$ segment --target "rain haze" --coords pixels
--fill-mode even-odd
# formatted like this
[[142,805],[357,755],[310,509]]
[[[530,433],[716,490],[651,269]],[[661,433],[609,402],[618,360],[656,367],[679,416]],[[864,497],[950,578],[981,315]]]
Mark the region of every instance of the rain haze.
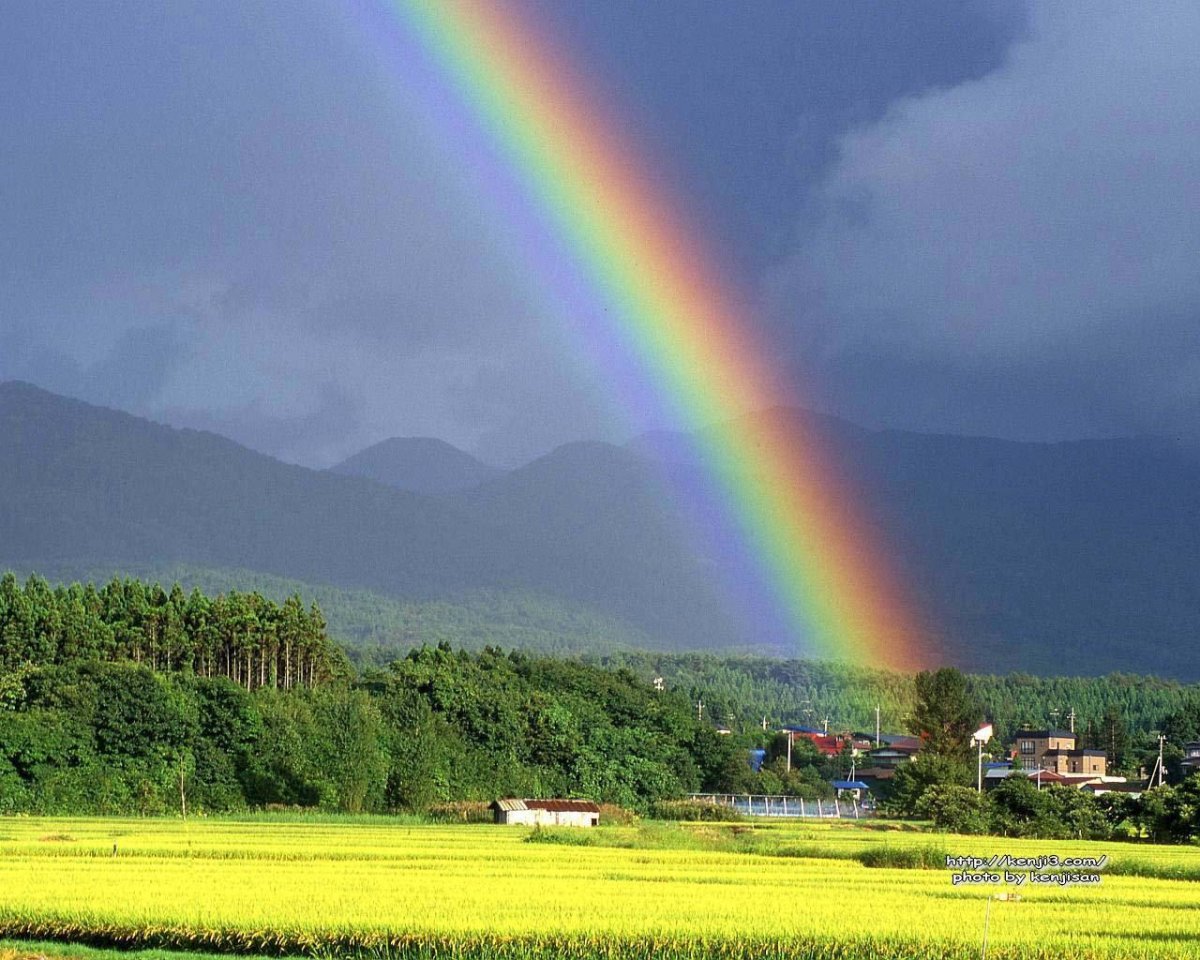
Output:
[[[1200,11],[1193,5],[948,3],[666,4],[512,2],[547,28],[618,119],[631,149],[674,188],[738,287],[747,292],[763,336],[812,406],[866,425],[1037,440],[1150,433],[1195,439],[1200,386],[1198,167]],[[287,461],[325,467],[386,436],[437,436],[499,466],[523,463],[568,440],[626,439],[642,429],[673,426],[656,411],[629,410],[569,334],[569,306],[545,299],[479,214],[457,149],[426,122],[421,91],[405,83],[375,3],[85,3],[10,2],[0,40],[0,375],[170,423],[213,430]]]

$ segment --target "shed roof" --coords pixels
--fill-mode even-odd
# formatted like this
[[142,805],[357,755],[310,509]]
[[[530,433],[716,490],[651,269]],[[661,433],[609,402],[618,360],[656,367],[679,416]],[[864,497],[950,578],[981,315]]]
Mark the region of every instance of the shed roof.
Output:
[[1128,782],[1117,782],[1097,780],[1085,784],[1081,789],[1099,792],[1131,793],[1138,794],[1148,789],[1148,785],[1142,781]]
[[1050,770],[1035,770],[1033,771],[1022,771],[1027,773],[1029,779],[1034,780],[1039,780],[1044,783],[1051,782],[1067,782],[1067,777]]
[[549,812],[565,812],[600,813],[600,807],[592,801],[575,799],[532,799],[504,798],[493,801],[492,808],[507,812],[526,810],[541,810]]

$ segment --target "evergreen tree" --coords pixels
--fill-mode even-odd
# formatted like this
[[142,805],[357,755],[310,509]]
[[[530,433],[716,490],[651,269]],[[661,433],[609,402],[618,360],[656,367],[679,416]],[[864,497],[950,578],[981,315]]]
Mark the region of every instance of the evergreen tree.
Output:
[[933,672],[921,672],[915,676],[916,702],[913,713],[912,732],[921,738],[924,752],[953,759],[965,760],[970,755],[972,734],[979,728],[982,718],[982,710],[970,692],[964,674],[953,668],[943,668]]

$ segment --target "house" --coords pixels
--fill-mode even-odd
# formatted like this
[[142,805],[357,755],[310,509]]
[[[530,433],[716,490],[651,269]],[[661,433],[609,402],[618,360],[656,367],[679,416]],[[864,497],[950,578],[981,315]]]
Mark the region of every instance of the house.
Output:
[[1035,783],[1040,789],[1052,786],[1063,786],[1087,791],[1097,795],[1109,792],[1140,794],[1142,785],[1128,783],[1124,777],[1079,773],[1060,773],[1050,769],[1025,770],[996,765],[991,765],[983,774],[983,786],[985,790],[990,790],[1008,778],[1013,776],[1024,777]]
[[1073,731],[1053,729],[1019,731],[1014,738],[1013,756],[1020,760],[1023,769],[1050,771],[1060,775],[1087,775],[1091,777],[1104,777],[1107,773],[1107,757],[1103,750],[1077,749],[1077,737]]
[[841,737],[834,735],[827,735],[821,731],[803,727],[785,728],[782,732],[788,735],[793,744],[799,739],[808,739],[822,755],[831,757],[840,755],[845,747],[846,741]]
[[1067,775],[1071,774],[1101,776],[1106,774],[1107,757],[1104,751],[1085,749],[1083,750],[1048,750],[1040,757],[1040,765],[1043,770],[1051,770],[1057,773]]
[[1049,729],[1047,730],[1021,730],[1015,735],[1014,756],[1020,759],[1022,766],[1027,769],[1034,769],[1040,766],[1040,757],[1049,750],[1073,750],[1076,746],[1076,735],[1072,731]]
[[1062,786],[1067,786],[1071,785],[1067,777],[1052,770],[1045,770],[1040,769],[1031,771],[1025,770],[1019,772],[1025,774],[1029,780],[1034,781],[1039,788],[1057,785]]
[[1089,792],[1095,796],[1110,793],[1123,794],[1135,799],[1141,796],[1142,792],[1148,789],[1147,784],[1141,781],[1126,781],[1116,778],[1107,778],[1085,784],[1079,789]]
[[911,760],[914,755],[920,750],[921,742],[918,737],[891,734],[880,737],[884,745],[871,751],[869,755],[872,765],[888,769],[893,769]]
[[982,783],[985,790],[993,788],[1011,776],[1020,776],[1025,774],[1025,771],[1015,769],[1010,766],[987,766],[983,774]]
[[1200,771],[1200,741],[1185,742],[1183,746],[1184,756],[1181,766],[1185,777]]
[[496,824],[548,826],[595,826],[599,824],[600,807],[592,801],[571,799],[522,799],[510,798],[496,800],[491,805]]
[[870,735],[856,732],[849,735],[850,739],[852,755],[856,757],[868,753],[875,745],[873,740]]

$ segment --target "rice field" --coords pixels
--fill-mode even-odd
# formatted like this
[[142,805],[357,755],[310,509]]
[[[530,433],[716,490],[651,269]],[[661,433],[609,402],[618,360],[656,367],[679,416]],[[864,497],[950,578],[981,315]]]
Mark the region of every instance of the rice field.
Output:
[[[643,825],[548,833],[489,825],[430,825],[375,818],[336,820],[135,820],[17,818],[0,820],[0,938],[43,939],[100,945],[279,955],[490,958],[695,957],[742,958],[979,958],[986,914],[989,957],[1184,958],[1200,955],[1200,848],[942,836],[847,824]],[[954,885],[944,856],[1109,857],[1099,884]],[[1002,890],[1019,892],[1020,900],[988,900]]]

